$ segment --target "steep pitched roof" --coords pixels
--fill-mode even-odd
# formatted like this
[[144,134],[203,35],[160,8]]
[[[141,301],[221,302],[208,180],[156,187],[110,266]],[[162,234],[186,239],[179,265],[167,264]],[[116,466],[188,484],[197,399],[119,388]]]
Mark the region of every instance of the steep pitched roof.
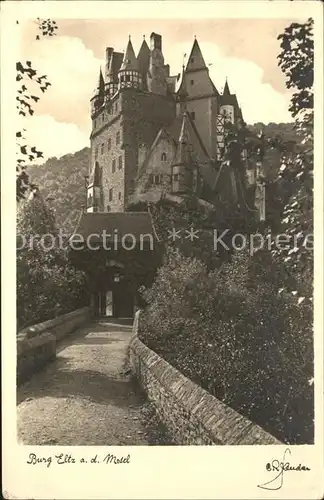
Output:
[[186,72],[201,70],[203,69],[207,69],[201,50],[198,43],[197,39],[195,39],[193,45],[187,64],[186,68]]
[[238,103],[237,99],[236,94],[231,94],[230,91],[227,79],[226,80],[224,88],[223,93],[220,97],[220,104],[223,105],[230,105],[238,107]]
[[95,161],[92,168],[89,178],[89,187],[92,186],[100,186],[101,182],[100,181],[100,167],[98,162],[96,161]]
[[185,70],[183,65],[182,77],[180,86],[177,92],[177,96],[179,100],[184,101],[186,100],[189,94],[188,93],[185,75]]
[[191,134],[188,115],[187,113],[184,113],[179,137],[178,141],[178,145],[173,163],[173,165],[190,165],[194,161],[193,156],[193,145],[191,139]]
[[189,150],[191,155],[191,161],[194,161],[198,163],[205,163],[209,161],[209,156],[199,134],[194,122],[189,113],[185,112],[182,117],[178,117],[168,129],[173,136],[178,133],[176,141],[178,144],[178,149],[174,163],[180,161],[181,163],[181,158],[185,158]]
[[137,71],[139,70],[138,64],[131,41],[130,39],[129,39],[124,57],[121,67],[120,66],[120,71],[128,70]]
[[101,68],[100,68],[98,77],[97,84],[93,92],[93,97],[94,97],[101,94],[103,95],[104,93],[104,88],[105,86],[104,79],[103,77]]
[[137,57],[139,71],[144,75],[147,73],[149,66],[150,54],[150,50],[146,41],[145,38],[144,38]]

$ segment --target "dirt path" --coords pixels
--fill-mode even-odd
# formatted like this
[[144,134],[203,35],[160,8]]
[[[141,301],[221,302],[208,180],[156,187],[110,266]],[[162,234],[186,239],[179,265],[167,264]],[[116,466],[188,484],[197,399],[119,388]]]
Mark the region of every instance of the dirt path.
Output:
[[128,445],[170,444],[164,431],[158,424],[150,406],[132,380],[127,364],[127,351],[131,333],[131,326],[111,323],[103,321],[80,329],[61,344],[58,351],[56,360],[18,389],[18,439],[22,444],[37,445]]

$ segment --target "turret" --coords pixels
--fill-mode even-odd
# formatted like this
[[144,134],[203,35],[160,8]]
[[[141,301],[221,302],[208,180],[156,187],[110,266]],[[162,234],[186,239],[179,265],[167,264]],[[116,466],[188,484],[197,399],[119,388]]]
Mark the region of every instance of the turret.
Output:
[[87,212],[97,212],[100,210],[101,200],[101,173],[99,163],[96,161],[94,164],[90,175],[89,182],[87,189]]
[[103,105],[104,101],[105,91],[105,85],[101,69],[100,69],[99,73],[98,82],[96,87],[90,100],[91,106],[91,116],[93,116],[99,108]]
[[134,51],[130,38],[129,39],[126,50],[122,64],[118,73],[119,81],[119,89],[130,88],[142,89],[142,77],[139,70],[139,66]]
[[138,65],[139,70],[142,77],[143,87],[144,90],[147,90],[147,74],[149,69],[150,59],[150,50],[146,41],[145,38],[144,38],[137,57]]
[[226,80],[224,88],[223,93],[220,100],[220,113],[224,116],[226,121],[233,123],[235,122],[238,115],[238,111],[239,109],[236,96],[235,94],[231,94],[230,91],[227,79]]
[[147,85],[148,91],[155,94],[166,95],[167,91],[166,70],[164,63],[164,57],[162,51],[162,36],[153,32],[150,37],[150,57],[149,68],[147,78]]
[[172,166],[172,193],[188,193],[197,192],[198,188],[198,167],[193,155],[193,146],[190,137],[190,126],[188,113],[187,115],[186,111],[183,115],[183,119],[176,153]]
[[185,68],[183,65],[182,72],[182,78],[180,86],[176,96],[177,102],[177,116],[179,116],[183,115],[183,113],[187,111],[187,105],[188,93],[185,74]]

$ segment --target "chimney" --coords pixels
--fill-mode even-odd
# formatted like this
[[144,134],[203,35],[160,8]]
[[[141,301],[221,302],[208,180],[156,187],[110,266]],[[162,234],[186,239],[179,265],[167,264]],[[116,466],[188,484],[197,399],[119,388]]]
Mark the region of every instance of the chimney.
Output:
[[157,49],[161,51],[162,51],[162,36],[153,32],[150,37],[150,46],[151,50]]

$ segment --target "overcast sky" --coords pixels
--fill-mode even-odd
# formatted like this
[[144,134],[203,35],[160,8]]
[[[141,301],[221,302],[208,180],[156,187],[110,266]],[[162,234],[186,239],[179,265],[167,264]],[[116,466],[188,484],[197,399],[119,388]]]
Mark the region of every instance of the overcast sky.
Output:
[[28,140],[43,150],[46,158],[74,152],[89,145],[90,124],[89,100],[96,83],[100,66],[104,65],[105,47],[112,46],[118,51],[124,51],[130,34],[137,55],[144,34],[148,42],[152,31],[162,34],[162,44],[165,61],[171,65],[171,74],[178,74],[181,70],[184,53],[189,56],[195,34],[201,48],[206,64],[210,65],[210,74],[217,88],[221,91],[227,76],[231,91],[236,93],[247,124],[292,121],[288,110],[290,95],[285,86],[285,78],[277,64],[277,56],[280,50],[277,37],[292,20],[274,19],[250,20],[246,19],[190,20],[92,20],[60,20],[58,22],[58,36],[36,40],[37,24],[31,23],[22,26],[21,60],[31,60],[35,68],[42,74],[47,74],[52,85],[35,106],[35,114],[28,122]]

